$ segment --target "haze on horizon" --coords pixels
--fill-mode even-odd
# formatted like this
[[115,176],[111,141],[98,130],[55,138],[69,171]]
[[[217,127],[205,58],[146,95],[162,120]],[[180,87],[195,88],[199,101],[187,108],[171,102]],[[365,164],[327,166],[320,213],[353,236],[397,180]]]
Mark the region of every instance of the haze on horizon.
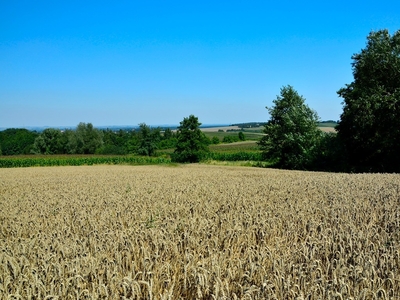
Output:
[[364,48],[368,32],[386,28],[392,33],[400,28],[400,1],[384,1],[377,3],[371,1],[301,2],[283,1],[271,3],[264,1],[205,1],[193,3],[188,1],[121,1],[114,3],[107,1],[71,1],[65,2],[43,1],[4,1],[0,3],[0,128],[36,126],[75,126],[80,122],[91,123],[95,126],[134,125],[144,122],[150,125],[175,125],[193,113],[204,124],[225,124],[268,121],[269,116],[265,107],[271,105],[283,86],[291,85],[306,98],[306,103],[317,112],[322,120],[339,120],[342,109],[342,101],[335,92],[352,81],[351,56]]

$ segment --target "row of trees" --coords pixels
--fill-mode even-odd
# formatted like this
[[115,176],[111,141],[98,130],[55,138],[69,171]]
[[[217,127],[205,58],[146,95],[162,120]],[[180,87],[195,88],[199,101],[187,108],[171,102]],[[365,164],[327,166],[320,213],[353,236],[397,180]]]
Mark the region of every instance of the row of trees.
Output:
[[318,118],[317,114],[305,104],[305,100],[290,86],[283,87],[280,94],[274,102],[274,106],[268,109],[271,117],[265,126],[265,135],[259,143],[265,159],[274,161],[276,166],[291,169],[311,169],[341,171],[370,172],[400,172],[400,30],[391,36],[387,30],[369,33],[366,48],[352,56],[353,61],[352,65],[354,81],[339,90],[338,95],[344,99],[343,110],[337,128],[337,134],[325,134],[318,130],[316,125]]
[[33,154],[121,154],[136,153],[142,155],[153,155],[156,148],[162,149],[169,148],[174,148],[176,143],[176,134],[169,129],[162,132],[160,128],[152,128],[143,123],[140,125],[138,130],[122,130],[114,131],[109,129],[101,130],[94,128],[91,123],[79,123],[75,130],[70,129],[64,130],[48,128],[39,133],[35,131],[30,131],[26,129],[7,129],[0,132],[0,153],[4,155]]
[[[115,154],[119,155],[130,154],[136,154],[146,156],[154,156],[157,149],[166,149],[177,148],[176,153],[182,152],[179,156],[175,155],[176,161],[197,161],[203,156],[199,153],[207,149],[209,144],[216,144],[220,143],[219,137],[213,137],[211,140],[202,133],[199,127],[201,124],[195,116],[191,115],[183,120],[177,131],[173,132],[170,128],[162,129],[158,127],[154,128],[142,123],[137,130],[122,130],[114,131],[109,129],[105,130],[95,129],[91,123],[79,123],[75,130],[70,129],[64,130],[51,128],[47,128],[40,133],[23,129],[8,129],[0,132],[0,154],[7,155],[30,154]],[[237,140],[244,139],[243,133],[239,133]],[[224,142],[233,142],[230,140]]]

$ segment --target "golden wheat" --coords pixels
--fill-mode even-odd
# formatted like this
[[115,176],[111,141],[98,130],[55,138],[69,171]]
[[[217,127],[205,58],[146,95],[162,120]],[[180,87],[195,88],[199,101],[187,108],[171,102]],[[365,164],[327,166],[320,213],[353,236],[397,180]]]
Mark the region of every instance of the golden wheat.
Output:
[[287,171],[251,168],[196,165],[186,165],[177,167],[145,166],[132,167],[127,166],[56,167],[16,169],[2,169],[0,175],[0,299],[400,299],[400,176],[384,174],[339,174]]

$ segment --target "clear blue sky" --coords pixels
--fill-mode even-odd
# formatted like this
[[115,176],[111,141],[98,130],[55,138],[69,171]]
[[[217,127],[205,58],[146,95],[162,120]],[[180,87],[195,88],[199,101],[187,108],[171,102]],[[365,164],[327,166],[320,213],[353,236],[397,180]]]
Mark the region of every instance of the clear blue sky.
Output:
[[283,85],[291,85],[306,98],[306,103],[317,112],[322,120],[338,120],[342,110],[342,99],[338,98],[336,91],[352,81],[351,56],[365,47],[366,38],[370,31],[387,28],[392,33],[400,28],[400,1],[180,1],[35,1],[1,0],[0,5],[0,127],[49,126],[74,126],[81,122],[91,122],[94,126],[113,125],[136,125],[144,121],[147,125],[177,124],[192,113],[204,124],[224,124],[268,120],[269,116],[265,106],[271,106]]

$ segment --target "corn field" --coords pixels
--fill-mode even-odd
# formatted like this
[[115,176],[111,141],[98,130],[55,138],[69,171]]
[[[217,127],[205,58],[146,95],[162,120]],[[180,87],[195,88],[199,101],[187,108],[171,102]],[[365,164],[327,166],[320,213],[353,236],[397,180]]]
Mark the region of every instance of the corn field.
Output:
[[340,174],[202,165],[164,166],[126,166],[101,165],[96,166],[0,169],[0,299],[400,299],[400,176],[391,174]]
[[85,155],[77,156],[72,155],[56,156],[38,156],[6,156],[0,157],[0,168],[32,167],[57,166],[79,166],[86,165],[107,164],[111,164],[115,165],[120,164],[140,165],[147,164],[166,164],[171,163],[171,159],[164,157],[132,156],[96,156],[92,155],[84,156]]

